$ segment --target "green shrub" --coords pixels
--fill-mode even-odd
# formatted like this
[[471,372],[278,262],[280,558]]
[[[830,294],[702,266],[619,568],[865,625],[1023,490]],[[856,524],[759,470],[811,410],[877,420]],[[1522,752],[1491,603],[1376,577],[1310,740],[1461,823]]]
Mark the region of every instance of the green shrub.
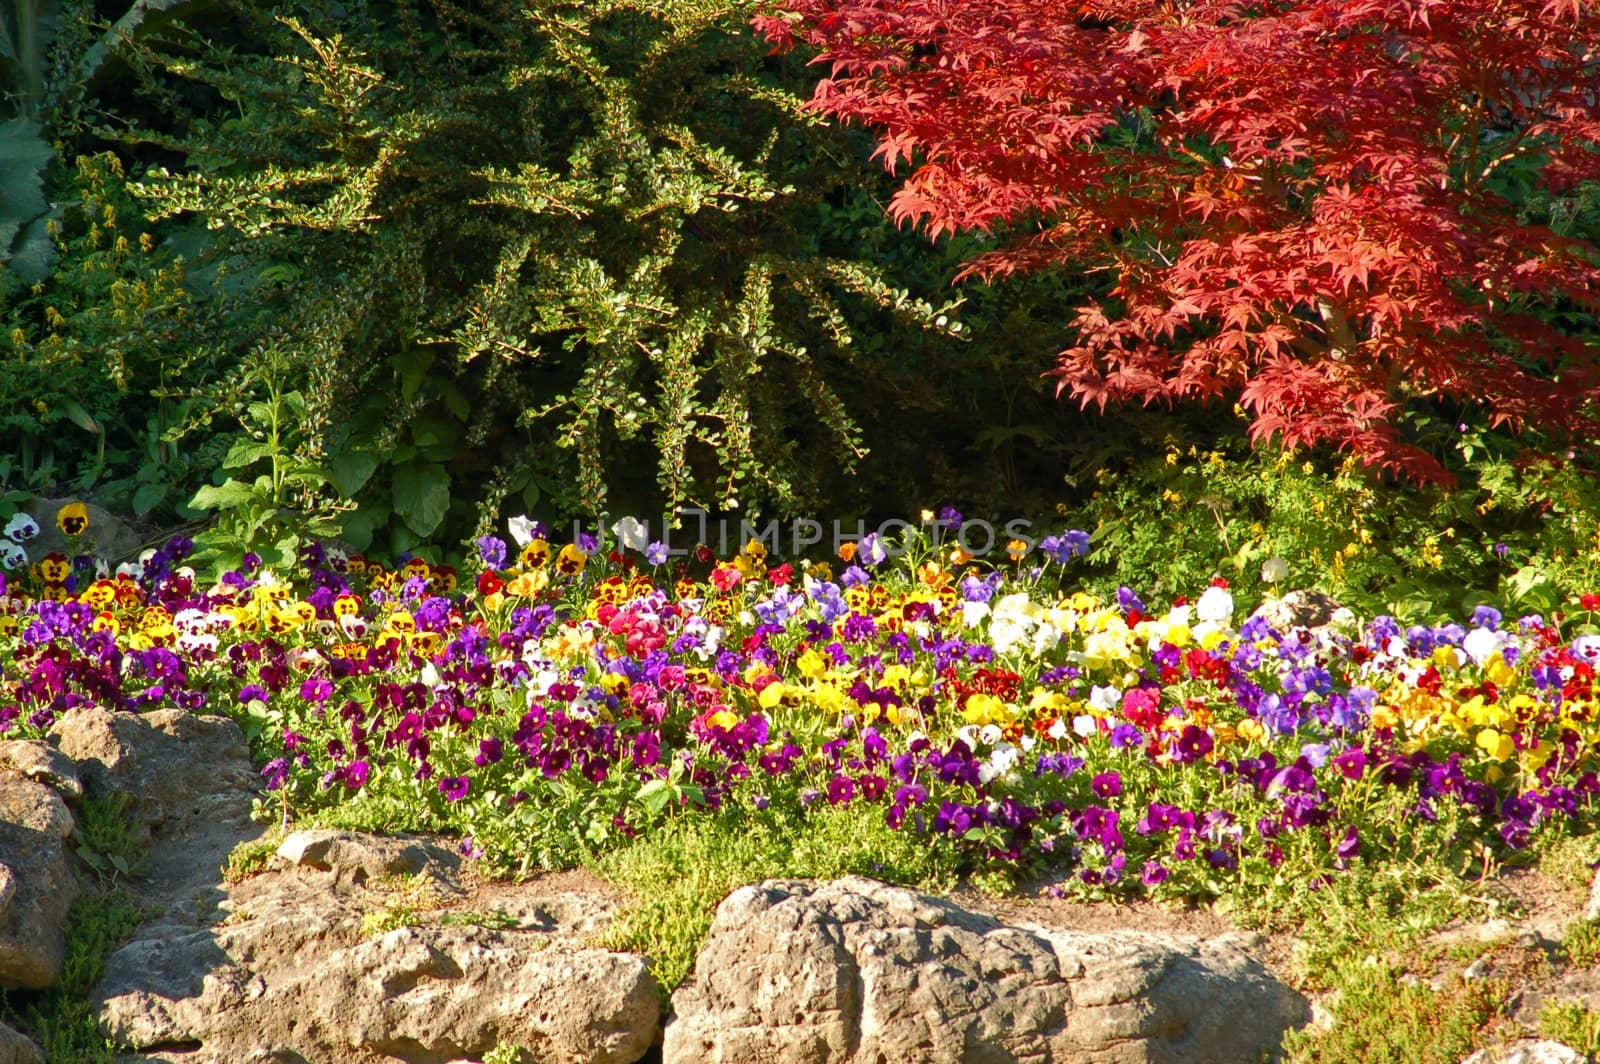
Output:
[[854,363],[844,304],[880,306],[900,325],[934,320],[939,310],[892,287],[862,260],[820,253],[803,229],[820,197],[845,194],[859,170],[782,87],[779,64],[745,31],[746,0],[491,3],[366,1],[334,8],[312,4],[274,21],[248,2],[231,9],[251,28],[227,46],[136,52],[162,105],[180,88],[209,102],[191,112],[167,106],[159,126],[127,134],[128,151],[155,142],[181,165],[152,168],[136,188],[157,218],[196,217],[217,228],[232,261],[233,299],[271,313],[232,316],[239,346],[253,348],[234,381],[257,391],[269,364],[279,385],[308,397],[297,457],[325,463],[337,492],[362,501],[342,535],[363,547],[375,529],[394,528],[391,550],[472,527],[476,504],[592,512],[612,505],[642,508],[684,502],[798,507],[817,500],[824,471],[852,468],[860,452],[860,415],[843,398]]

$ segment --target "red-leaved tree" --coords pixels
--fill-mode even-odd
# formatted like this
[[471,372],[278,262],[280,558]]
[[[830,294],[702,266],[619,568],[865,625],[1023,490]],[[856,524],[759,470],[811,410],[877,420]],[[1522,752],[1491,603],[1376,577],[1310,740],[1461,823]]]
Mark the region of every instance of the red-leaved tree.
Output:
[[874,131],[885,164],[913,167],[892,203],[892,215],[937,235],[971,228],[996,234],[996,244],[964,271],[987,278],[1062,265],[1107,275],[1108,295],[1074,309],[1075,341],[1052,372],[1085,404],[1237,396],[1253,418],[1253,438],[1279,436],[1290,446],[1328,442],[1417,479],[1449,480],[1442,467],[1395,427],[1408,402],[1482,403],[1492,423],[1587,438],[1600,435],[1600,347],[1549,322],[1558,314],[1600,315],[1600,251],[1559,224],[1586,182],[1600,178],[1600,11],[1592,0],[1193,0],[784,0],[755,24],[778,48],[807,43],[831,69],[812,105]]

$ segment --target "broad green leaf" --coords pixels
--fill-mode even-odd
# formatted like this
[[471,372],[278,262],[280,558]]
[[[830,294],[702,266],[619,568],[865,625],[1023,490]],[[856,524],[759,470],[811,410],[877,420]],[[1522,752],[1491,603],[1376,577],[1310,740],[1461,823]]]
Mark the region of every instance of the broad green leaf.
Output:
[[101,431],[100,426],[82,405],[75,400],[66,399],[61,402],[61,410],[75,425],[94,435],[99,435]]
[[418,348],[405,351],[392,357],[390,361],[399,376],[403,399],[408,402],[415,398],[425,379],[428,370],[434,362],[433,352]]
[[377,468],[378,460],[376,456],[368,452],[356,451],[347,451],[331,460],[328,467],[329,479],[337,491],[345,498],[351,498],[367,483]]
[[430,463],[411,463],[395,470],[394,493],[394,510],[413,533],[422,538],[430,536],[444,519],[450,500],[450,476],[442,466]]
[[240,469],[245,468],[264,458],[270,457],[275,449],[270,443],[246,438],[240,438],[234,442],[223,462],[223,467],[227,469]]
[[153,483],[144,483],[135,491],[132,501],[132,506],[136,516],[143,516],[153,509],[166,497],[168,489],[165,484]]
[[29,118],[19,117],[0,124],[0,264],[7,264],[21,230],[50,209],[44,191],[44,175],[54,156],[53,147],[44,139],[41,124]]
[[9,260],[4,263],[6,269],[19,281],[30,286],[45,280],[50,274],[57,257],[57,246],[50,233],[51,223],[59,220],[61,213],[60,205],[52,205],[46,212],[24,226],[13,242]]
[[200,510],[231,509],[250,504],[258,499],[258,493],[255,489],[229,477],[221,486],[202,486],[190,501],[189,505]]

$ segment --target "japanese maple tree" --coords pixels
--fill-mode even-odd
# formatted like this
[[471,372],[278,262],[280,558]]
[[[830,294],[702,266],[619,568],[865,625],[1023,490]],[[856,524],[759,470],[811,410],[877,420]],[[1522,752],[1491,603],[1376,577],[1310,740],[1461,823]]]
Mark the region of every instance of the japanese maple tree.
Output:
[[1299,445],[1329,442],[1415,479],[1449,479],[1440,464],[1399,431],[1396,417],[1411,402],[1483,403],[1491,423],[1582,437],[1600,435],[1600,347],[1549,322],[1554,313],[1600,315],[1600,248],[1564,232],[1559,220],[1587,182],[1600,178],[1600,11],[1591,0],[1193,0],[784,0],[755,24],[779,49],[805,42],[830,69],[812,105],[873,130],[886,165],[912,167],[890,206],[895,219],[924,225],[931,236],[976,228],[997,238],[964,272],[988,278],[1062,265],[1108,273],[1107,294],[1074,310],[1075,344],[1060,353],[1054,376],[1085,404],[1236,396],[1252,416],[1251,434]]

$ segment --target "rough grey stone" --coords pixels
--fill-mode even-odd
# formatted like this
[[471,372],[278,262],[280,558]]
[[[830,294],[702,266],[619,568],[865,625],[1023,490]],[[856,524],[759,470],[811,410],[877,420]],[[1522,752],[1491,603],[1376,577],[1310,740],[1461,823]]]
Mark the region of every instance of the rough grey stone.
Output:
[[40,989],[54,984],[60,976],[64,955],[64,926],[66,914],[78,891],[64,843],[74,830],[74,819],[59,793],[50,787],[19,776],[0,774],[0,988]]
[[431,843],[410,838],[377,836],[345,831],[319,829],[293,832],[278,847],[276,855],[283,863],[332,873],[336,878],[357,884],[390,876],[410,876],[428,872],[436,874],[457,872],[460,865],[460,856]]
[[853,877],[831,882],[771,881],[735,891],[720,905],[690,980],[673,995],[674,1017],[666,1026],[663,1057],[666,1064],[908,1061],[974,1064],[991,1061],[1232,1063],[1275,1051],[1285,1029],[1308,1018],[1306,1002],[1269,974],[1234,935],[1208,941],[1131,932],[1091,933],[1011,926],[928,895]]
[[1554,1040],[1525,1039],[1502,1046],[1480,1049],[1465,1059],[1462,1064],[1587,1064],[1590,1058],[1578,1051]]
[[36,561],[50,552],[91,554],[112,564],[134,558],[143,544],[140,535],[112,513],[92,502],[86,502],[89,521],[88,528],[74,544],[61,532],[56,523],[59,510],[68,503],[86,500],[35,498],[24,507],[40,526],[40,534],[26,544],[30,557]]
[[71,799],[82,796],[82,787],[75,765],[71,759],[50,745],[36,740],[0,740],[0,772],[11,772],[50,786]]
[[[152,1062],[181,1044],[187,1064],[235,1064],[242,1061],[327,1061],[391,1059],[420,1064],[479,1058],[501,1042],[526,1046],[539,1061],[623,1064],[643,1057],[660,1032],[658,990],[643,958],[589,947],[569,928],[480,927],[467,912],[447,920],[433,905],[449,905],[462,894],[449,853],[425,843],[340,832],[303,833],[267,872],[226,888],[228,918],[210,927],[186,926],[169,913],[111,956],[95,999],[100,1022],[110,1035],[149,1054],[134,1059]],[[416,924],[367,935],[362,917],[404,908]]]
[[25,1036],[0,1022],[0,1064],[44,1064],[43,1055],[37,1045]]
[[118,791],[132,798],[131,811],[150,828],[186,818],[243,820],[250,811],[250,787],[259,781],[250,765],[247,741],[235,722],[219,716],[200,716],[176,709],[139,714],[109,711],[99,707],[79,707],[64,714],[51,729],[62,753],[76,762],[86,793],[99,798]]

